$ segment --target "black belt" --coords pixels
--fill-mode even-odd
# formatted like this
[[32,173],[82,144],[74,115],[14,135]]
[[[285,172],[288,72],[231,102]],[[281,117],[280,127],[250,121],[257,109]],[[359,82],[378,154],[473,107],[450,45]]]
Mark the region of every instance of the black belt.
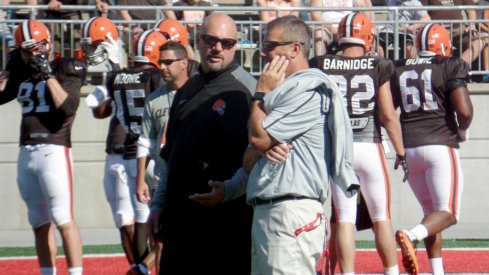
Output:
[[319,201],[321,200],[318,198],[312,198],[304,196],[285,195],[283,196],[282,196],[270,199],[263,199],[257,198],[253,199],[253,205],[256,206],[266,204],[273,204],[284,201],[291,200],[301,200],[308,199],[312,200]]

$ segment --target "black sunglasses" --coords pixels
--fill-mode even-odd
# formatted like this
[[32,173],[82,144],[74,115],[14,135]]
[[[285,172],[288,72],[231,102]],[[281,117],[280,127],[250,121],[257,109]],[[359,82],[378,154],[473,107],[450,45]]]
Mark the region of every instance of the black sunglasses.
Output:
[[203,35],[200,36],[200,37],[204,42],[207,45],[212,47],[216,45],[218,41],[219,41],[224,49],[229,49],[233,47],[237,42],[235,39],[227,38],[220,39],[214,36],[205,34]]
[[167,66],[170,66],[173,62],[180,61],[184,58],[180,58],[178,59],[168,59],[158,60],[158,63],[159,65],[164,64]]
[[304,42],[292,41],[281,42],[275,41],[268,41],[266,40],[262,42],[262,52],[266,52],[265,53],[269,52],[273,50],[277,47],[280,46],[289,45],[295,43],[299,43],[302,45],[306,44]]

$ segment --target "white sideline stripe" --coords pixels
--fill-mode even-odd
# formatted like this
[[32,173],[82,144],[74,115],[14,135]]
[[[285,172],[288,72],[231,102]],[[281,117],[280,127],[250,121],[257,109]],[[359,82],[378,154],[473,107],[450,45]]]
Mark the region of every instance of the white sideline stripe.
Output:
[[[125,257],[125,254],[123,253],[109,253],[107,254],[87,254],[83,255],[83,258],[94,258],[113,257]],[[24,260],[37,259],[37,256],[13,256],[11,257],[0,257],[0,261],[3,260]],[[63,255],[60,255],[55,258],[62,258],[66,257]]]
[[[480,248],[443,248],[442,251],[489,251],[489,247],[482,247]],[[361,251],[376,252],[376,249],[374,248],[370,249],[356,249],[356,251]],[[424,248],[420,248],[417,250],[422,251],[424,250]],[[400,248],[397,248],[397,251],[400,251]]]

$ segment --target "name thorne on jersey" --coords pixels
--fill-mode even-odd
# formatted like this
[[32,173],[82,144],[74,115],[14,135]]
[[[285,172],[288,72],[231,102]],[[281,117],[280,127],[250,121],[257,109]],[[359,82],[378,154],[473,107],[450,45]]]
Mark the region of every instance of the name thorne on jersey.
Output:
[[115,77],[114,84],[128,84],[141,83],[141,75],[144,73],[142,72],[135,74],[127,74],[123,73],[119,74]]
[[346,60],[328,59],[324,59],[323,65],[323,69],[326,70],[330,69],[341,70],[357,70],[374,69],[374,58],[369,58],[367,59],[358,59]]

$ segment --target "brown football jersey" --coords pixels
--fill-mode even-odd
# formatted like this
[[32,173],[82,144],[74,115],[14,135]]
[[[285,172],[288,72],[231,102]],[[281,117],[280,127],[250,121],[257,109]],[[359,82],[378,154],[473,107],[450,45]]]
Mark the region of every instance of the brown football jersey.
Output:
[[357,58],[353,58],[334,55],[326,55],[317,58],[317,67],[333,79],[338,85],[344,97],[345,102],[354,134],[354,142],[372,142],[381,143],[380,126],[376,114],[377,109],[376,104],[378,96],[378,88],[387,82],[394,71],[394,66],[392,61],[383,58],[370,56],[365,56]]
[[452,147],[458,148],[457,133],[457,124],[454,110],[450,101],[450,92],[447,87],[448,82],[459,79],[464,80],[468,80],[469,74],[469,67],[462,59],[455,57],[438,57],[428,57],[413,59],[407,59],[396,61],[396,69],[391,81],[391,90],[395,104],[401,108],[401,121],[404,144],[405,147],[414,147],[426,145],[446,145]]
[[[61,106],[56,108],[46,81],[42,80],[37,72],[32,71],[29,65],[24,65],[11,71],[16,73],[20,70],[15,80],[8,84],[5,93],[17,93],[17,99],[21,106],[22,115],[20,141],[20,145],[50,144],[61,145],[71,148],[71,129],[79,103],[80,95],[80,90],[86,74],[86,66],[78,60],[70,58],[63,58],[52,61],[51,66],[56,78],[66,92],[68,96]],[[25,71],[30,73],[21,73]],[[7,68],[11,67],[7,64]]]
[[107,154],[123,154],[124,152],[124,143],[126,134],[125,133],[116,116],[112,117],[110,121],[109,128],[106,141],[106,150],[105,150]]
[[116,108],[116,115],[126,134],[124,145],[124,159],[129,159],[136,158],[137,150],[137,141],[141,132],[141,126],[144,109],[145,99],[150,93],[158,88],[164,83],[160,72],[156,67],[144,65],[142,66],[125,69],[115,72],[109,78],[107,87],[111,98],[114,100]]

